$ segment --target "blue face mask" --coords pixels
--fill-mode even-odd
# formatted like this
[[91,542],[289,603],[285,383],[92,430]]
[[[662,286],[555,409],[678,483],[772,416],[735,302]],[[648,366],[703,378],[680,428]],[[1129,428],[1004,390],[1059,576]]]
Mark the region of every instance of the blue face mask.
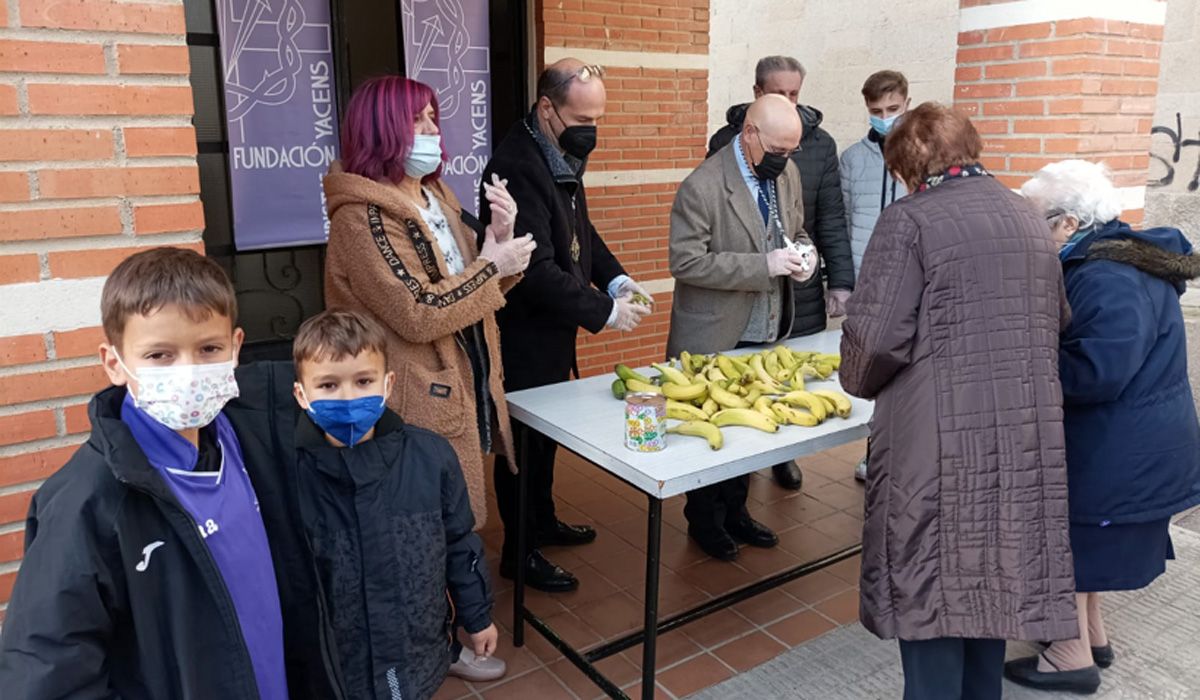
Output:
[[328,399],[309,401],[308,414],[321,429],[344,445],[352,447],[360,441],[378,422],[386,406],[385,396],[374,395],[351,399]]
[[887,135],[901,115],[901,113],[887,118],[882,118],[872,115],[869,118],[871,127],[878,133],[882,135]]

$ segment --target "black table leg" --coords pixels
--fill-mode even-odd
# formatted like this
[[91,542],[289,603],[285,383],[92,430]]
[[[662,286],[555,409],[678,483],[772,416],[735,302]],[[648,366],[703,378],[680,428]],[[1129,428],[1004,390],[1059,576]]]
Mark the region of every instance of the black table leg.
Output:
[[517,437],[518,495],[516,562],[513,603],[513,642],[515,647],[524,646],[525,616],[524,594],[525,590],[525,578],[528,542],[527,514],[528,502],[528,427],[521,426]]
[[653,700],[655,696],[656,654],[656,646],[658,626],[659,583],[662,516],[662,501],[653,496],[648,496],[648,519],[644,622],[644,641],[642,667],[642,700]]

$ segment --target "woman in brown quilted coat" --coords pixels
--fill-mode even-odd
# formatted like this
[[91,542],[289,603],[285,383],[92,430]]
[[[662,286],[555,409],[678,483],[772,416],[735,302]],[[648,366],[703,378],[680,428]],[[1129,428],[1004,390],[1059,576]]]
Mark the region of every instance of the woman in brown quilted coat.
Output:
[[885,164],[914,193],[885,209],[876,224],[843,329],[841,381],[848,393],[876,400],[867,479],[860,605],[863,625],[882,638],[899,638],[907,699],[1000,699],[1006,640],[1055,640],[1078,637],[1069,536],[1062,398],[1058,377],[1058,335],[1069,319],[1056,245],[1042,216],[1020,197],[992,178],[978,162],[982,142],[967,116],[929,102],[910,112],[888,137]]

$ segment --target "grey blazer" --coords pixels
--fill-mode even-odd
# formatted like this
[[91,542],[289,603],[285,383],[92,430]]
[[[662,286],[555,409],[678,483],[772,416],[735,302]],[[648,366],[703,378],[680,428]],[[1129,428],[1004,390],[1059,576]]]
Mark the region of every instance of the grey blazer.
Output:
[[[680,185],[673,204],[670,221],[669,264],[675,283],[667,351],[672,358],[684,350],[694,353],[709,353],[734,349],[746,330],[757,294],[767,294],[780,279],[769,277],[766,255],[771,251],[762,249],[762,216],[738,168],[736,151],[731,143],[697,167]],[[811,243],[803,229],[804,217],[800,173],[791,159],[777,181],[780,213],[787,237]],[[793,316],[792,283],[784,284],[784,317],[789,327]]]

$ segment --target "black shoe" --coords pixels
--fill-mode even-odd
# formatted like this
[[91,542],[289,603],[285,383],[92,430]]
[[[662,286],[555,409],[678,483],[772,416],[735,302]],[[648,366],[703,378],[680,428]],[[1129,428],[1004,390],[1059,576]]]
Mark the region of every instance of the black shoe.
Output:
[[801,490],[803,482],[803,475],[798,465],[793,460],[785,463],[774,465],[773,468],[774,477],[779,486],[791,490]]
[[733,539],[752,546],[764,548],[775,547],[778,543],[778,537],[773,531],[753,519],[747,517],[740,520],[726,523],[726,530]]
[[586,544],[592,542],[596,539],[596,532],[592,527],[585,525],[570,525],[557,520],[549,529],[539,531],[534,538],[535,546],[539,547],[548,546],[570,546]]
[[[1091,651],[1094,662],[1101,669],[1106,669],[1112,666],[1115,661],[1115,654],[1110,643],[1100,647],[1092,646]],[[1043,647],[1050,647],[1050,642],[1038,642]]]
[[1101,684],[1100,670],[1095,666],[1077,670],[1042,672],[1037,669],[1040,656],[1032,656],[1011,661],[1005,664],[1005,676],[1010,680],[1020,685],[1042,690],[1069,692],[1079,694],[1095,694]]
[[706,554],[716,559],[724,561],[732,561],[736,559],[738,551],[738,546],[728,533],[722,530],[714,530],[702,533],[689,527],[688,534]]
[[[529,587],[538,590],[551,593],[572,591],[578,588],[579,582],[571,573],[551,563],[542,555],[540,551],[536,549],[527,556],[525,574],[525,584]],[[515,563],[506,560],[501,562],[500,571],[501,576],[508,579],[516,579]]]

